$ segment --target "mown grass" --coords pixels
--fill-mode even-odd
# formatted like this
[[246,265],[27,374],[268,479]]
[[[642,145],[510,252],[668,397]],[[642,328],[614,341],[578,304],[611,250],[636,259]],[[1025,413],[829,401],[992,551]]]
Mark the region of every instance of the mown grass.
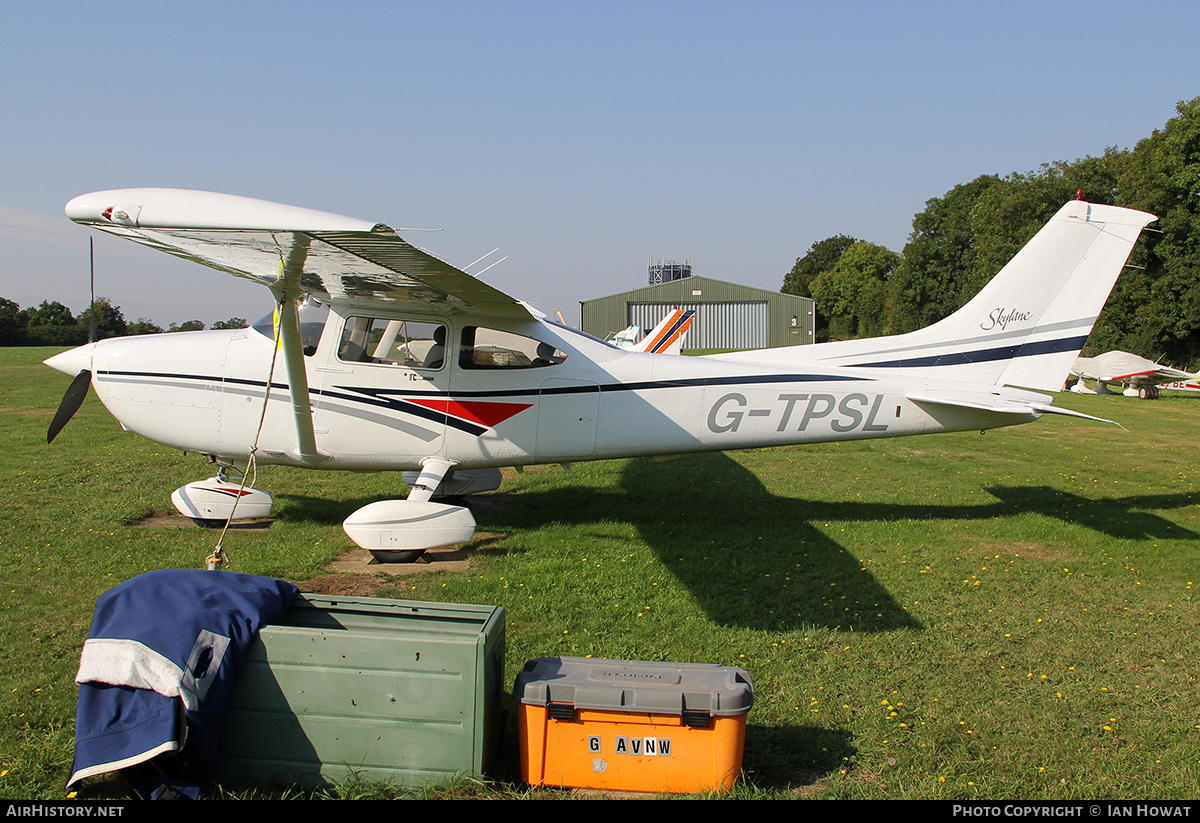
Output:
[[[1200,793],[1200,701],[1197,694],[1195,580],[1200,533],[1200,492],[1192,474],[1200,431],[1200,399],[1182,396],[1151,402],[1060,394],[1057,404],[1120,420],[1129,429],[1051,417],[1028,426],[990,432],[688,456],[673,461],[629,460],[526,469],[478,507],[475,552],[468,571],[404,576],[380,568],[371,580],[379,596],[503,605],[508,615],[507,682],[530,657],[564,655],[722,663],[749,669],[757,690],[745,742],[745,776],[733,797],[894,798],[1189,798]],[[76,662],[98,594],[149,568],[202,567],[216,533],[197,529],[146,529],[136,523],[149,512],[169,510],[169,491],[208,472],[204,463],[124,433],[93,396],[51,447],[44,432],[68,379],[39,365],[50,350],[0,349],[5,477],[0,507],[0,796],[61,799],[71,760]],[[404,493],[399,477],[266,469],[259,479],[277,498],[277,519],[269,530],[228,535],[231,570],[280,576],[304,585],[350,546],[339,521],[364,502]],[[408,791],[356,783],[331,794],[346,797],[554,797],[575,795],[520,787],[512,725],[495,779]],[[86,783],[81,796],[123,797],[119,780]],[[299,797],[302,793],[264,789],[253,797]]]

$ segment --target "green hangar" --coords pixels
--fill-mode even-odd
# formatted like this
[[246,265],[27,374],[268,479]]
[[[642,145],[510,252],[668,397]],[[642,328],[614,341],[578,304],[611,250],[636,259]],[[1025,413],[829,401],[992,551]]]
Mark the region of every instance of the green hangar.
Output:
[[652,329],[673,307],[695,310],[696,316],[682,346],[688,350],[745,350],[814,343],[814,300],[698,276],[683,277],[580,303],[580,329],[602,340],[631,325],[638,325],[645,331]]

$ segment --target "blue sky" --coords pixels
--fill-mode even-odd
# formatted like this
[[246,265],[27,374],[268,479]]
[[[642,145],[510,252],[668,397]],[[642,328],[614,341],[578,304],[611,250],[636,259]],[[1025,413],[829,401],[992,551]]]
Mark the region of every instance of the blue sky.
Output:
[[[0,295],[25,306],[56,298],[78,312],[87,306],[87,230],[67,222],[61,207],[76,194],[103,189],[153,185],[223,191],[341,213],[402,227],[444,228],[407,238],[464,266],[497,246],[508,259],[483,275],[495,287],[576,322],[579,301],[645,285],[648,259],[691,259],[696,274],[772,289],[813,242],[841,232],[901,250],[924,202],[983,173],[1007,174],[1134,144],[1173,117],[1176,101],[1200,96],[1200,65],[1194,52],[1200,5],[1193,2],[840,2],[448,2],[431,3],[8,3],[0,32],[0,169]],[[271,306],[265,289],[102,235],[97,235],[97,291],[121,306],[128,320],[146,316],[160,323],[260,316]]]

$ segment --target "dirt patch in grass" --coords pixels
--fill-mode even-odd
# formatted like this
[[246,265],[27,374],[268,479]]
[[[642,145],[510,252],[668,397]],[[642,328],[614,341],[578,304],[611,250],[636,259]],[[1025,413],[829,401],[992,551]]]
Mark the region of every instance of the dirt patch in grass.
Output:
[[[225,523],[218,521],[208,521],[207,525],[201,526],[191,519],[177,513],[156,512],[144,516],[129,525],[147,528],[202,528],[219,529],[223,527]],[[243,530],[266,530],[273,522],[273,518],[265,517],[240,520],[230,525],[230,529]]]
[[397,576],[407,576],[435,571],[462,571],[467,568],[471,557],[475,552],[474,542],[463,545],[437,548],[428,550],[415,561],[404,563],[382,563],[373,558],[368,550],[362,549],[353,549],[345,552],[329,565],[332,571],[348,574],[359,574]]
[[389,584],[381,579],[354,574],[327,574],[314,577],[299,583],[299,588],[308,593],[338,596],[358,596],[367,597],[374,596],[379,589]]
[[961,531],[956,534],[964,542],[973,542],[976,549],[985,553],[999,554],[1003,557],[1009,558],[1019,556],[1044,561],[1052,561],[1057,562],[1069,559],[1071,555],[1069,551],[1064,550],[1051,543],[1035,543],[1024,541],[1003,541],[988,537],[976,537]]
[[478,534],[469,544],[431,549],[415,561],[408,563],[380,563],[365,549],[348,550],[328,565],[331,573],[316,576],[300,583],[300,588],[306,592],[327,595],[371,596],[380,589],[395,585],[395,579],[432,572],[459,572],[468,570],[473,556],[500,535]]

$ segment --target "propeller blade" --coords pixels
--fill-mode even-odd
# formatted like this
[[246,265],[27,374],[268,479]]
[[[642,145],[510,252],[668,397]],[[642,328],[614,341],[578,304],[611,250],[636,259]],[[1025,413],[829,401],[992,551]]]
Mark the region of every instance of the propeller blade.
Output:
[[78,373],[68,388],[57,410],[48,430],[46,442],[51,443],[57,435],[72,417],[82,404],[87,395],[91,380],[92,373],[88,368]]

